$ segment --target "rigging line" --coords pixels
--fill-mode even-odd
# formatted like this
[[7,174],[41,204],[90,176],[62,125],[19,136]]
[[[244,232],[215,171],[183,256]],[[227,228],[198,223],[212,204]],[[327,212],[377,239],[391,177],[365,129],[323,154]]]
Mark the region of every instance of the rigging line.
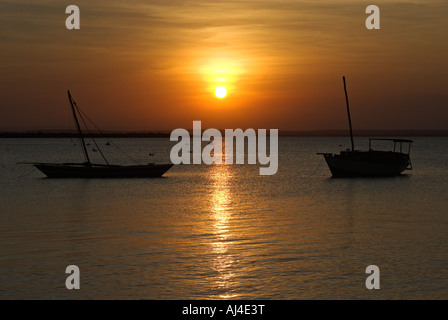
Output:
[[32,168],[31,171],[28,172],[24,174],[18,176],[18,178],[22,178],[29,175],[34,172],[34,168]]
[[[82,150],[84,154],[86,159],[86,163],[88,163],[89,162],[88,157],[89,156],[85,154],[85,150],[83,148],[83,139],[81,135],[81,132],[80,132],[77,135],[76,134],[79,145],[80,145]],[[71,117],[76,129],[77,125],[78,126],[76,118],[75,118],[73,113]],[[76,105],[75,101],[74,101],[73,97],[70,96],[70,102]]]
[[[121,149],[121,148],[108,138],[106,136],[106,140],[112,144],[115,147],[132,161],[138,165],[140,164],[139,162],[134,159],[129,155]],[[100,134],[104,135],[104,134],[98,127],[88,116],[81,108],[77,106],[77,108],[80,112],[80,114],[82,113],[86,118],[96,129]]]
[[324,161],[323,157],[318,164],[316,169],[311,173],[309,175],[307,172],[307,176],[312,177],[310,176],[314,176],[317,173],[320,168],[320,167]]
[[[96,141],[92,136],[91,138],[100,153],[102,157],[108,166],[109,165],[110,165],[103,153],[99,147]],[[79,112],[79,108],[74,100],[74,104],[76,108],[77,109],[81,119],[84,125],[89,133],[89,134],[91,133],[84,119],[83,115]]]
[[318,165],[316,169],[311,175],[311,176],[315,175],[318,171],[320,167],[324,161],[324,160],[322,157],[321,160]]

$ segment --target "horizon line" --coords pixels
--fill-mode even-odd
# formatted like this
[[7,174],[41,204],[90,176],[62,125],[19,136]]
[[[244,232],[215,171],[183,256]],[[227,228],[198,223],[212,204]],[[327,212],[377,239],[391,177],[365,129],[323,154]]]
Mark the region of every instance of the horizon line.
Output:
[[[354,135],[363,137],[375,135],[380,136],[442,136],[448,136],[448,129],[363,129],[353,130]],[[78,137],[77,131],[73,129],[53,129],[45,130],[39,129],[17,130],[8,130],[0,129],[0,138],[8,138],[21,137],[25,138],[30,137]],[[170,137],[171,131],[169,130],[103,130],[100,132],[83,133],[87,136],[100,137],[109,137],[113,136],[118,137]],[[330,129],[308,130],[288,130],[278,129],[278,135],[285,137],[304,136],[302,137],[323,136],[350,136],[349,130],[345,129]],[[225,129],[217,129],[224,134]],[[185,129],[191,133],[194,129]],[[202,132],[207,129],[201,129]],[[269,128],[267,132],[269,135]]]

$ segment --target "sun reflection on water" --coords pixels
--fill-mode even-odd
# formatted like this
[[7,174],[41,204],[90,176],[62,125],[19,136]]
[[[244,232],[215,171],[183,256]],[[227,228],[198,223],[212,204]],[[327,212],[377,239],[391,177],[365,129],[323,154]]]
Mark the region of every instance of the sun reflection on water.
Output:
[[212,181],[211,208],[211,214],[214,221],[213,227],[214,239],[211,243],[214,257],[212,263],[212,267],[218,274],[215,281],[216,291],[218,291],[217,298],[224,299],[234,298],[238,296],[237,294],[232,292],[234,285],[234,279],[235,275],[234,270],[235,259],[231,252],[232,243],[231,238],[230,220],[231,216],[230,206],[231,202],[231,193],[230,191],[232,178],[228,165],[213,165],[211,176]]

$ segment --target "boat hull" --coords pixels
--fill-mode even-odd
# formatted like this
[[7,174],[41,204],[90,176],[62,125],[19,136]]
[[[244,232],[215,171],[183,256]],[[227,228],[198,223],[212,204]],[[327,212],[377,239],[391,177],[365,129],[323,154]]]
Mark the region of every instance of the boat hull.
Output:
[[363,177],[373,176],[377,177],[382,176],[395,176],[400,175],[403,171],[411,169],[409,156],[406,154],[394,152],[371,151],[369,152],[341,152],[341,154],[332,154],[328,153],[323,155],[331,172],[333,177]]
[[147,165],[125,166],[112,165],[108,166],[104,165],[90,165],[92,166],[83,165],[46,164],[41,163],[39,164],[34,164],[34,166],[49,178],[151,178],[160,177],[170,169],[174,164],[151,164]]

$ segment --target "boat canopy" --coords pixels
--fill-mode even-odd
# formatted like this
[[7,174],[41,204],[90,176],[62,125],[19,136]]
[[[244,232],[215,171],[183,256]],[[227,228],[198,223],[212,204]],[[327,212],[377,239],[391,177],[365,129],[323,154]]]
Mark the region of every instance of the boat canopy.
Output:
[[409,154],[411,145],[413,142],[413,140],[405,139],[384,138],[369,138],[369,151],[372,151],[372,141],[389,141],[393,142],[393,152],[398,152],[397,149],[397,145],[399,145],[399,152],[402,153],[403,153],[403,144],[408,144],[407,150],[407,154]]

